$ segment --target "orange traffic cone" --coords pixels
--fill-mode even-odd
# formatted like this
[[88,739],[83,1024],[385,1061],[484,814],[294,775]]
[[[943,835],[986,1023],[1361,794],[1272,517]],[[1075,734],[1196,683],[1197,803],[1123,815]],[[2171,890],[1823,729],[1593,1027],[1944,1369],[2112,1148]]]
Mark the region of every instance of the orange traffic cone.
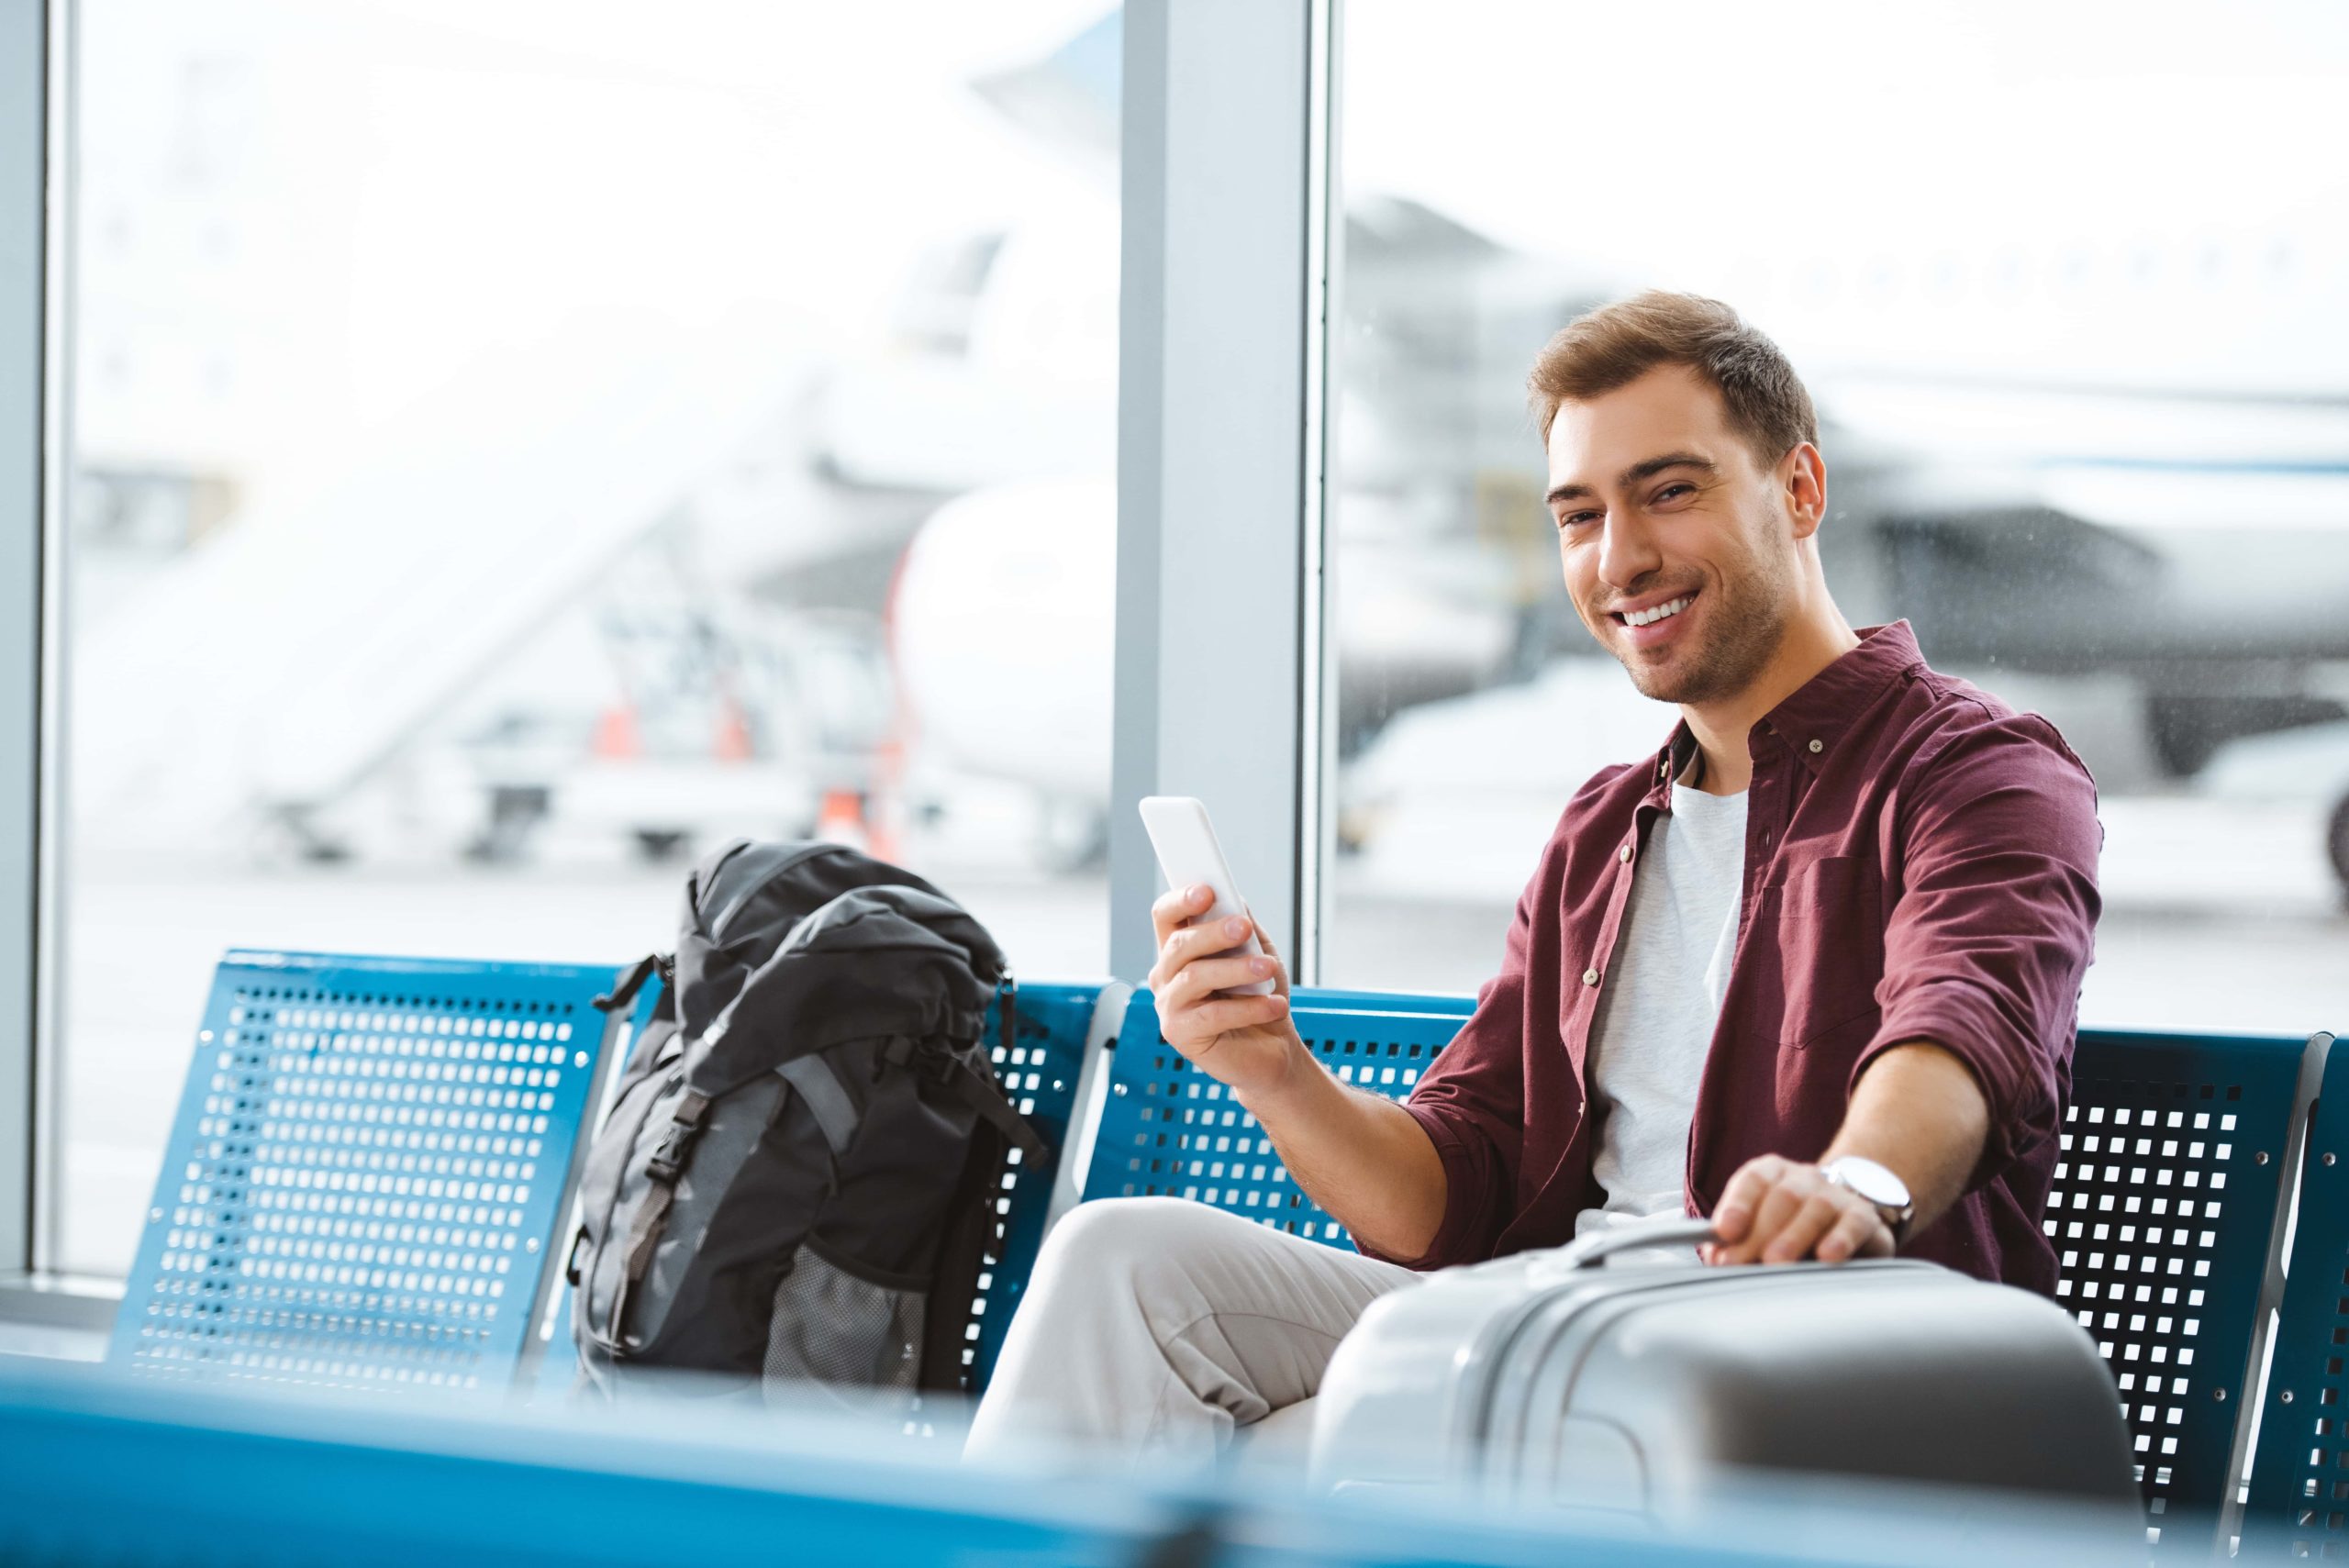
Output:
[[591,743],[592,755],[601,759],[613,760],[631,759],[641,755],[642,744],[636,715],[632,706],[623,703],[607,708],[599,715]]
[[745,762],[752,759],[753,748],[749,721],[740,703],[729,695],[721,703],[713,747],[713,760],[727,763]]
[[857,791],[846,789],[831,789],[825,792],[814,834],[819,840],[844,844],[859,850],[868,850],[868,837],[863,818],[862,800]]
[[872,788],[867,835],[872,855],[895,863],[903,863],[904,837],[903,748],[893,737],[876,748],[873,769]]

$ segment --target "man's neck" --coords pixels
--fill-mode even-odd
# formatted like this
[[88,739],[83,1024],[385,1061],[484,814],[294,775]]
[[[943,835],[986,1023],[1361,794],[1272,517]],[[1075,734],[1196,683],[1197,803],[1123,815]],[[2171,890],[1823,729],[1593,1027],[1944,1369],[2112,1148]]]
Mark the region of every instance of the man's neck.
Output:
[[1837,608],[1821,595],[1819,612],[1799,616],[1791,622],[1775,654],[1755,679],[1734,694],[1711,703],[1681,705],[1681,712],[1703,755],[1695,787],[1718,796],[1741,793],[1750,786],[1753,769],[1748,738],[1754,724],[1861,641]]

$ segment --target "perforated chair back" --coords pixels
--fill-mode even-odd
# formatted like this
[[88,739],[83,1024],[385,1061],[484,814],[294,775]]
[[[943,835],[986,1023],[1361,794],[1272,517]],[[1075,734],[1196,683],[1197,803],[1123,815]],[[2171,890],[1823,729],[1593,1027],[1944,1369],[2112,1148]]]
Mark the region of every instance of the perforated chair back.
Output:
[[[1113,1062],[1113,1073],[1084,1189],[1084,1196],[1174,1195],[1200,1201],[1311,1240],[1340,1247],[1351,1244],[1346,1229],[1305,1195],[1288,1175],[1268,1137],[1219,1081],[1194,1067],[1162,1039],[1151,994],[1138,989],[1130,999]],[[1473,1009],[1473,998],[1301,989],[1292,995],[1292,1017],[1303,1040],[1341,1081],[1397,1099],[1404,1097]]]
[[584,1114],[618,1026],[593,1006],[617,968],[231,951],[217,968],[107,1359],[143,1374],[341,1385],[499,1386],[518,1377],[551,1281],[557,1227],[569,1210]]
[[2082,1031],[2076,1050],[2073,1090],[2044,1226],[2059,1254],[2059,1299],[2093,1336],[2113,1373],[2132,1435],[2150,1536],[2161,1557],[2206,1552],[2231,1525],[2233,1476],[2241,1474],[2243,1416],[2259,1376],[2268,1260],[2278,1238],[2280,1178],[2293,1156],[2305,1041],[2299,1038]]
[[2333,1036],[2321,1033],[2310,1041],[2311,1056],[2323,1056],[2319,1092],[2301,1162],[2289,1265],[2262,1407],[2239,1555],[2243,1561],[2336,1560],[2349,1558],[2349,1051],[2332,1051]]
[[1011,1150],[996,1207],[1005,1227],[999,1254],[981,1273],[965,1333],[964,1362],[974,1393],[983,1391],[1031,1271],[1051,1209],[1060,1161],[1068,1156],[1073,1121],[1085,1067],[1108,1055],[1110,1024],[1096,1017],[1104,983],[1020,982],[1017,990],[1015,1038],[1008,1051],[1000,1042],[998,1003],[987,1015],[994,1069],[1007,1094],[1055,1155],[1052,1163],[1039,1169],[1025,1163],[1020,1150]]

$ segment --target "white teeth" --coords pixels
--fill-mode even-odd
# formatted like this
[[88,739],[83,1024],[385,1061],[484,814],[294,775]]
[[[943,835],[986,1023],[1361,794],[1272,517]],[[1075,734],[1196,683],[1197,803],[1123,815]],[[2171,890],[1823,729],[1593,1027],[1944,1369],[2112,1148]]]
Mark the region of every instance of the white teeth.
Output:
[[1625,613],[1623,618],[1630,626],[1645,626],[1676,614],[1686,607],[1692,596],[1684,596],[1645,611]]

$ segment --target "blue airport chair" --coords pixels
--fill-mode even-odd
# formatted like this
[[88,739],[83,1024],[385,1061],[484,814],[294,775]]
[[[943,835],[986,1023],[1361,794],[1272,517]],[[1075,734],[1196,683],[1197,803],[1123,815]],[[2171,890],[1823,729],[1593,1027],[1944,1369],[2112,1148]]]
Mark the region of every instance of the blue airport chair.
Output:
[[[107,1359],[144,1374],[356,1386],[570,1386],[574,1365],[560,1261],[573,1231],[578,1168],[618,1063],[657,1005],[659,985],[646,985],[625,1018],[594,1007],[622,969],[234,951],[219,965]],[[1032,984],[1019,987],[1015,1039],[1005,1044],[990,1010],[990,1054],[1008,1093],[1056,1151],[1064,1142],[1100,984]],[[972,1307],[965,1362],[982,1386],[1041,1238],[1055,1171],[1021,1169],[1015,1151],[996,1204],[1005,1236]]]
[[2331,1056],[2332,1035],[2319,1034],[2310,1051],[2326,1054],[2302,1162],[2288,1273],[2259,1418],[2260,1429],[2249,1485],[2239,1554],[2243,1560],[2349,1559],[2349,1440],[2343,1435],[2349,1412],[2349,1052]]
[[1469,995],[1306,986],[1294,998],[1300,1006],[1327,1010],[1441,1015],[1464,1019],[1474,1011],[1475,998]]
[[518,1377],[556,1271],[550,1266],[575,1181],[582,1121],[622,1023],[593,1006],[618,968],[230,951],[217,971],[107,1358],[143,1375],[345,1385],[501,1386]]
[[[1200,1201],[1317,1241],[1341,1247],[1351,1244],[1345,1229],[1297,1188],[1253,1118],[1214,1080],[1163,1041],[1151,993],[1139,989],[1130,997],[1113,1060],[1113,1073],[1084,1187],[1084,1196],[1174,1195]],[[1401,1099],[1473,1010],[1473,998],[1299,988],[1292,995],[1292,1017],[1304,1042],[1344,1082]]]
[[2076,1046],[2073,1089],[2044,1227],[2059,1255],[2059,1299],[2093,1336],[2114,1374],[2134,1441],[2150,1538],[2161,1558],[2206,1554],[2231,1533],[2269,1310],[2270,1261],[2281,1244],[2281,1179],[2294,1157],[2305,1114],[2308,1043],[2303,1038],[2082,1030]]

